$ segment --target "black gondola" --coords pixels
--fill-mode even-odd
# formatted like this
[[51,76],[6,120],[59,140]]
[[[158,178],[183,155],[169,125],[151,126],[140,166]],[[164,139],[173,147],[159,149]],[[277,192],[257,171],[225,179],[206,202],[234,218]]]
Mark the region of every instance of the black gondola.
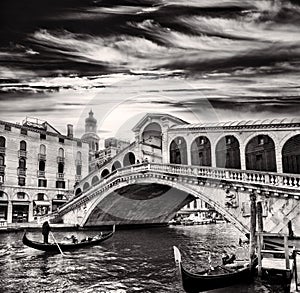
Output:
[[46,252],[59,253],[61,248],[61,252],[83,248],[93,246],[98,244],[110,238],[114,235],[115,230],[115,226],[114,226],[112,231],[107,233],[105,233],[98,235],[98,237],[88,240],[76,243],[52,243],[46,244],[41,242],[33,241],[27,238],[26,232],[24,233],[22,241],[23,241],[23,244],[32,248]]
[[208,270],[197,273],[193,273],[189,271],[182,265],[181,260],[181,256],[180,252],[178,248],[174,246],[175,261],[178,266],[182,280],[182,284],[185,291],[189,293],[196,293],[231,286],[237,284],[249,282],[252,278],[252,270],[249,265],[249,263],[241,266],[234,269],[221,268],[223,271],[218,274],[211,274]]

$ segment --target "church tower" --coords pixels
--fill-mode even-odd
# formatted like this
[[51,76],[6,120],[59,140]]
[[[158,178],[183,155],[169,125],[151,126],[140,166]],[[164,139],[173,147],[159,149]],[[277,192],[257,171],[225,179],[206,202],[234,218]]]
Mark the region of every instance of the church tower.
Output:
[[94,156],[96,151],[97,152],[99,149],[99,141],[100,139],[98,135],[97,134],[97,121],[94,116],[94,114],[92,110],[90,110],[89,115],[90,116],[85,119],[85,132],[81,139],[87,141],[89,144],[89,155],[90,161]]

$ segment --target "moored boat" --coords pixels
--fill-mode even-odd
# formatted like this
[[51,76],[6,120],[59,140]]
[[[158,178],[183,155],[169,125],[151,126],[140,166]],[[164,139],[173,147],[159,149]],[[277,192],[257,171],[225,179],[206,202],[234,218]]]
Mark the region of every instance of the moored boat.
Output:
[[103,233],[92,238],[93,239],[83,241],[76,243],[48,243],[48,244],[41,242],[33,241],[29,239],[28,239],[26,231],[24,234],[22,240],[23,244],[29,247],[39,250],[47,252],[59,253],[61,249],[62,252],[72,250],[88,247],[96,245],[110,238],[114,235],[115,231],[115,226],[113,226],[113,230],[111,232]]
[[185,291],[189,293],[197,293],[230,286],[241,283],[248,282],[252,279],[252,275],[253,271],[250,267],[249,262],[242,264],[242,263],[227,267],[220,266],[214,270],[206,270],[199,272],[194,273],[185,268],[182,264],[181,260],[181,256],[180,252],[178,248],[174,246],[174,251],[175,261],[178,267],[182,281],[182,284]]

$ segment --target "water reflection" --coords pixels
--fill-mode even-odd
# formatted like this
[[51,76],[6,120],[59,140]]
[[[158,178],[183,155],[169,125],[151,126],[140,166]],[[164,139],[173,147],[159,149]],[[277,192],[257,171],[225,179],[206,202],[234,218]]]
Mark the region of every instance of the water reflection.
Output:
[[[82,292],[87,293],[92,292],[115,293],[148,292],[162,293],[166,292],[177,293],[184,293],[175,270],[172,245],[179,246],[183,253],[185,263],[189,265],[196,264],[202,268],[207,266],[207,255],[210,250],[214,263],[220,262],[220,253],[224,248],[228,251],[232,251],[237,247],[240,234],[231,226],[225,223],[213,225],[186,227],[181,226],[147,229],[125,230],[119,231],[109,240],[91,248],[76,250],[72,252],[65,252],[65,256],[58,254],[48,254],[23,246],[21,239],[23,233],[9,234],[1,234],[0,243],[0,286],[4,292]],[[231,292],[275,292],[263,285],[258,283],[247,286],[236,286]],[[76,236],[81,239],[89,235],[96,235],[99,231],[79,231]],[[35,232],[28,235],[29,239],[41,240],[41,233]],[[54,232],[58,241],[62,240],[67,232]],[[228,288],[219,290],[214,292],[228,292]]]

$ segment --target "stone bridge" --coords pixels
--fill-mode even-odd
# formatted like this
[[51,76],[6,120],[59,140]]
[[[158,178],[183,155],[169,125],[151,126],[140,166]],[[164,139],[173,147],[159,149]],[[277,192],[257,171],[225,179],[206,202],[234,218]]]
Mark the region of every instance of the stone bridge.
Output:
[[250,210],[250,196],[254,194],[257,200],[263,202],[263,213],[265,230],[272,233],[285,232],[288,222],[291,221],[296,234],[300,235],[299,231],[300,197],[300,176],[296,175],[218,168],[189,166],[170,164],[147,163],[143,164],[133,165],[118,169],[88,187],[83,194],[79,194],[61,208],[57,213],[52,215],[53,220],[62,221],[66,224],[77,224],[81,226],[87,226],[117,224],[142,224],[167,223],[179,209],[195,198],[199,198],[212,206],[227,219],[235,225],[237,229],[245,233],[249,232]]

